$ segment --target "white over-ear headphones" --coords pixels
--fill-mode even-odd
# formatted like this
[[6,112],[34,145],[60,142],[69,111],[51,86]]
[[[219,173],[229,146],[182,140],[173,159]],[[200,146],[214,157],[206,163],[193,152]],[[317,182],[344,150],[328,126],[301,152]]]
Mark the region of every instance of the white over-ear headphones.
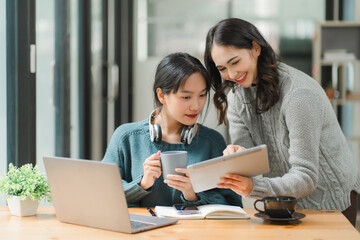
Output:
[[158,109],[156,109],[152,111],[149,117],[149,128],[150,140],[153,142],[160,142],[162,137],[162,135],[161,128],[159,124],[152,124],[152,119],[154,118],[156,110]]
[[[161,128],[159,124],[152,124],[152,120],[155,116],[155,114],[158,109],[154,109],[151,113],[149,117],[149,126],[150,140],[153,142],[161,142],[162,137],[162,133]],[[181,142],[189,145],[192,141],[196,134],[198,126],[197,127],[198,118],[196,122],[193,126],[184,126],[184,128],[183,128],[180,136],[180,140]]]

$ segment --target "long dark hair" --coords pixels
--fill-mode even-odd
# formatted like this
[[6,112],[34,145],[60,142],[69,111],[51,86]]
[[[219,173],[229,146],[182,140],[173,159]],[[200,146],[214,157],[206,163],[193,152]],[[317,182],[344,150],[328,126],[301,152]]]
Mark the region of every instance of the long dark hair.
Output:
[[233,18],[229,18],[219,22],[213,27],[209,31],[206,38],[206,47],[204,55],[204,59],[206,67],[210,74],[212,79],[211,84],[215,92],[214,97],[214,103],[218,111],[218,124],[224,123],[227,124],[226,115],[228,104],[224,90],[230,86],[234,86],[235,83],[228,81],[222,81],[221,75],[216,67],[211,55],[212,46],[215,43],[220,46],[232,46],[241,49],[247,49],[251,50],[253,47],[253,41],[257,42],[261,47],[261,52],[258,58],[257,67],[257,77],[258,75],[257,92],[253,104],[257,113],[259,114],[265,112],[279,100],[280,93],[278,88],[279,76],[277,65],[278,59],[274,51],[255,26],[248,22],[241,19]]
[[210,100],[209,91],[211,87],[211,78],[208,72],[202,64],[198,59],[186,53],[179,52],[168,55],[161,60],[157,67],[154,81],[153,90],[155,105],[158,108],[162,106],[162,105],[158,98],[156,90],[160,88],[164,94],[177,93],[178,89],[184,85],[186,81],[192,74],[196,73],[200,73],[204,77],[206,84],[207,95],[208,103]]

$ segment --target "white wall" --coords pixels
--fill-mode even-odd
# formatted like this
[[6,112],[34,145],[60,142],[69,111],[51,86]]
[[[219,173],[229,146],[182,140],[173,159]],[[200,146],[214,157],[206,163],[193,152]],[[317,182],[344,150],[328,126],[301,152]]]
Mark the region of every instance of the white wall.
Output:
[[155,73],[156,67],[161,59],[152,58],[142,62],[135,60],[134,63],[134,71],[133,94],[133,121],[140,121],[148,117],[150,113],[154,108],[154,105],[152,89]]

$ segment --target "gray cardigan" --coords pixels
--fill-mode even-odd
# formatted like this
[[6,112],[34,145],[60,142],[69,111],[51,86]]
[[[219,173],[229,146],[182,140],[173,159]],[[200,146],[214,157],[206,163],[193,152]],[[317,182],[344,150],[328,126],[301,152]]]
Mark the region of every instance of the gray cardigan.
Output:
[[280,100],[264,114],[256,114],[252,105],[247,103],[251,102],[254,98],[257,86],[246,88],[239,87],[235,92],[230,91],[228,95],[228,117],[231,142],[248,148],[262,144],[267,144],[268,150],[270,173],[253,178],[254,187],[249,196],[256,198],[274,195],[289,195],[298,198],[298,208],[319,209],[337,209],[342,211],[350,206],[350,191],[354,190],[360,193],[360,175],[357,167],[329,100],[320,85],[313,79],[304,73],[280,62],[279,67],[280,79],[279,83],[280,91]]

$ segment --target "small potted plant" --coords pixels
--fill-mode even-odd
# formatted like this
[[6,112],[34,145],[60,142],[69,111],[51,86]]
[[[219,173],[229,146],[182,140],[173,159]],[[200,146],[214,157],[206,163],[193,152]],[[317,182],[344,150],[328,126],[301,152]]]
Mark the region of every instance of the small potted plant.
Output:
[[6,196],[10,213],[17,216],[28,216],[35,215],[40,200],[47,199],[50,203],[51,199],[51,195],[46,176],[42,173],[38,171],[38,167],[31,164],[26,164],[19,168],[15,167],[10,163],[8,172],[5,177],[0,177],[0,191],[7,195]]

